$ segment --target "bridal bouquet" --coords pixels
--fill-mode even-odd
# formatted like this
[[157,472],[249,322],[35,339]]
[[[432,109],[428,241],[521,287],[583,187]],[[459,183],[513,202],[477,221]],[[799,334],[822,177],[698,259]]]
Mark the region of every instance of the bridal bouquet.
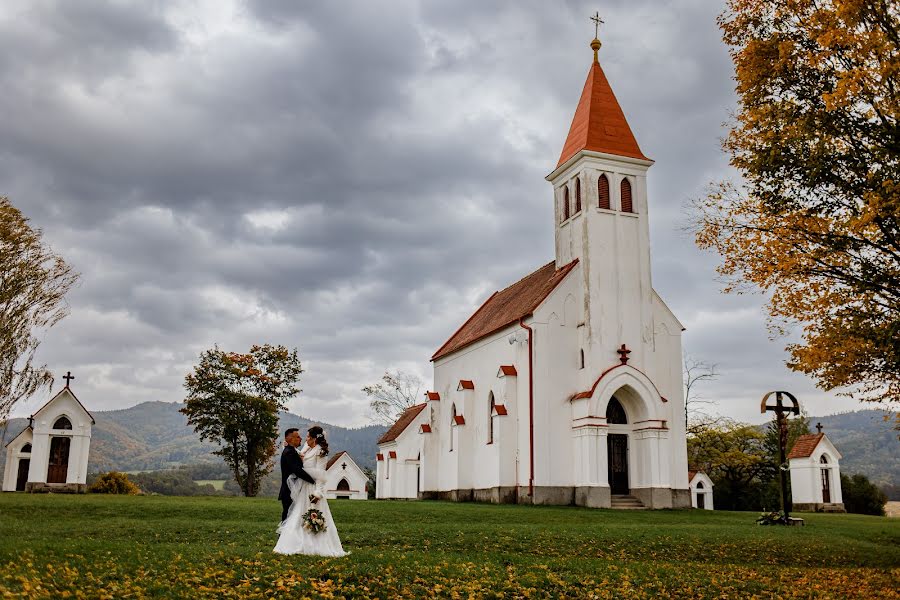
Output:
[[327,528],[326,522],[323,513],[318,508],[310,508],[303,514],[302,518],[304,527],[315,534],[321,533],[323,531]]

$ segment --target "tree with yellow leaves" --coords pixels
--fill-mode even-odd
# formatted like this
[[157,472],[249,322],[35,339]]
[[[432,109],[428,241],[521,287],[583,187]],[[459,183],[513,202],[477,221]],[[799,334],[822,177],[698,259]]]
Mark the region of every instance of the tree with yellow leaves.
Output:
[[793,324],[802,326],[802,341],[788,346],[790,368],[814,376],[823,389],[838,389],[861,400],[898,402],[900,398],[900,119],[900,5],[888,0],[730,0],[719,20],[735,66],[739,107],[724,146],[743,178],[742,184],[716,183],[708,195],[696,202],[696,242],[701,248],[715,250],[724,258],[717,271],[727,280],[726,292],[740,292],[755,288],[767,292],[771,332],[783,335]]
[[223,458],[231,470],[244,495],[250,497],[258,494],[261,479],[271,471],[278,435],[279,412],[286,409],[285,402],[300,391],[297,385],[302,369],[297,350],[288,350],[285,346],[253,345],[249,353],[226,352],[216,347],[201,353],[199,364],[184,378],[188,396],[181,411],[202,439],[220,444],[220,449],[213,453]]
[[63,319],[69,312],[65,297],[78,280],[78,274],[42,240],[42,231],[32,228],[26,217],[5,197],[0,197],[0,423],[4,422],[15,404],[53,382],[52,375],[46,366],[35,362],[41,334]]

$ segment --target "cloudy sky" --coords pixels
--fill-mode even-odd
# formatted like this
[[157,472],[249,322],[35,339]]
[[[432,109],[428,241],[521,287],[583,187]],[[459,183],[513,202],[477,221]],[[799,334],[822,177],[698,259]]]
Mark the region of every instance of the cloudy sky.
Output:
[[[203,350],[214,345],[242,352],[258,341],[299,347],[306,372],[291,411],[330,423],[355,426],[369,420],[361,386],[377,381],[385,369],[406,369],[430,381],[429,356],[486,297],[553,258],[552,193],[544,178],[556,165],[592,56],[590,13],[603,12],[601,61],[643,151],[656,161],[649,178],[654,286],[685,325],[684,349],[698,359],[718,364],[720,378],[699,390],[720,414],[758,422],[758,399],[769,389],[790,389],[814,415],[855,408],[854,403],[823,392],[783,366],[785,339],[769,341],[760,296],[724,296],[715,275],[716,257],[699,252],[684,232],[686,202],[713,180],[732,176],[718,144],[735,101],[730,60],[714,21],[722,6],[711,0],[568,2],[401,1],[331,2],[200,0],[181,3],[97,0],[6,0],[0,8],[0,190],[44,231],[46,240],[83,275],[70,299],[71,315],[46,336],[40,356],[58,376],[72,369],[76,393],[93,410],[121,408],[149,400],[180,401],[184,377]],[[47,399],[46,393],[18,407],[26,415]]]

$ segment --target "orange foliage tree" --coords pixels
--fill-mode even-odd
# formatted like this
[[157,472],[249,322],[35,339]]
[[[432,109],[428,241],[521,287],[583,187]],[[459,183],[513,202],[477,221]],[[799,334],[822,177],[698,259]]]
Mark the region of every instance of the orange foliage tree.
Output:
[[279,411],[286,410],[285,401],[302,391],[296,386],[302,370],[296,349],[290,351],[284,346],[267,345],[253,345],[248,354],[221,351],[218,347],[203,352],[194,371],[186,376],[185,384],[188,394],[181,412],[188,416],[188,422],[202,438],[221,445],[214,454],[221,456],[232,471],[236,480],[245,496],[254,496],[258,493],[261,479],[271,471],[278,435]]
[[900,125],[900,5],[888,0],[730,0],[719,22],[735,66],[739,107],[724,146],[743,178],[742,184],[719,182],[695,204],[696,243],[702,248],[716,251],[724,258],[718,269],[731,293],[757,288],[768,294],[769,325],[773,333],[782,334],[794,324],[802,326],[802,342],[789,345],[788,367],[815,377],[823,389],[843,388],[841,392],[864,400],[897,402],[900,395]]

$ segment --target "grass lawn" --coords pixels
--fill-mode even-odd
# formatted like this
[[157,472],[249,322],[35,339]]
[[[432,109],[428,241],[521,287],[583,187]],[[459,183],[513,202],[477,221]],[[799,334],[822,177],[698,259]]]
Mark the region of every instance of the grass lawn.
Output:
[[454,597],[743,598],[747,597],[900,598],[900,520],[852,515],[806,515],[806,528],[756,527],[753,513],[694,511],[625,511],[430,502],[332,501],[331,506],[349,557],[338,559],[272,555],[280,504],[275,499],[139,497],[1,494],[0,499],[0,596],[6,598],[277,597]]

